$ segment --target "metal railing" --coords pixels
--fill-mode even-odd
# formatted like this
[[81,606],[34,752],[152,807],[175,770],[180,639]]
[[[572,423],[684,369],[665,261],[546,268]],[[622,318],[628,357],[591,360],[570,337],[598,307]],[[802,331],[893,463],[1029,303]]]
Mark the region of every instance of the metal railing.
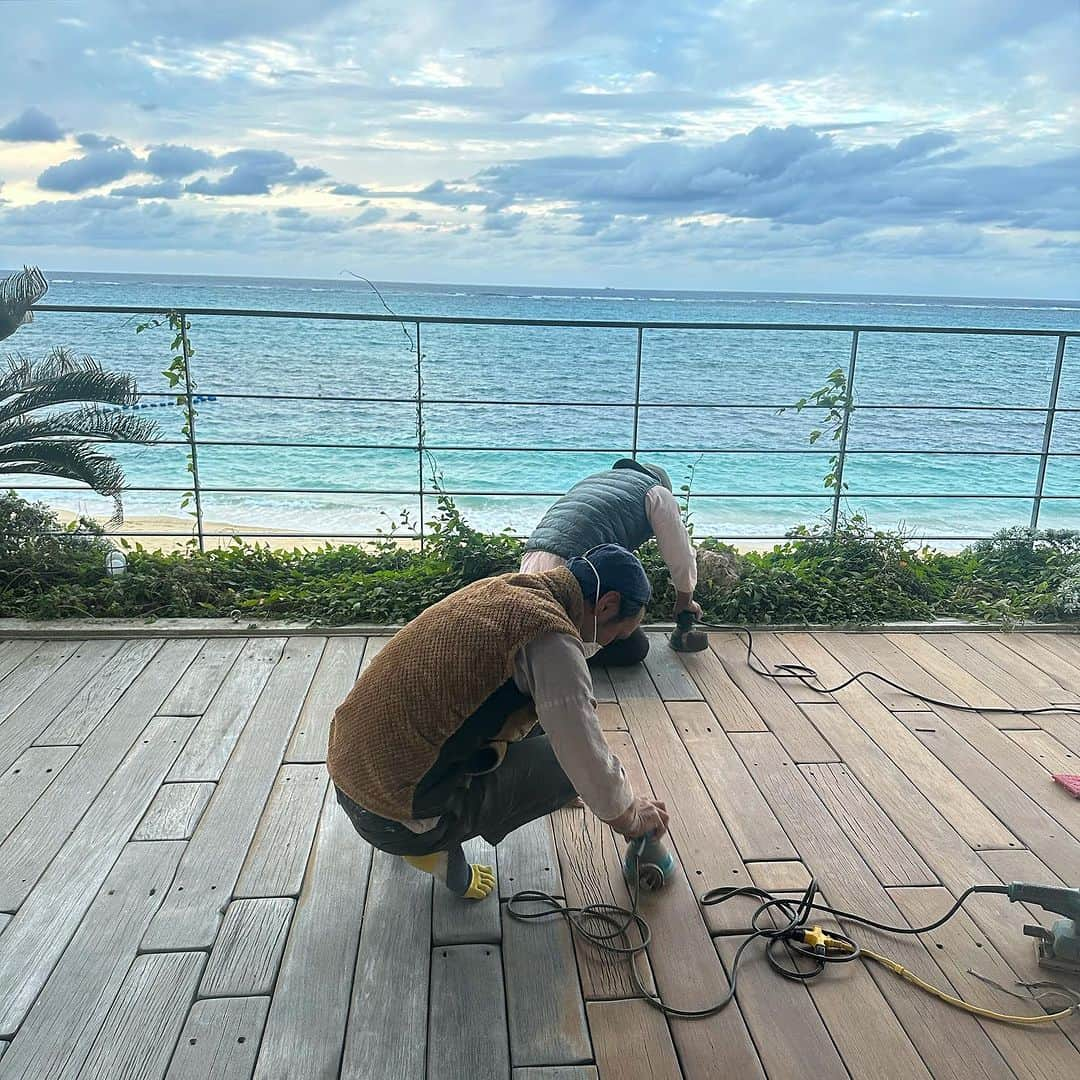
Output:
[[[1054,457],[1080,457],[1080,451],[1051,451],[1055,418],[1061,413],[1080,413],[1080,409],[1057,404],[1067,340],[1080,336],[1080,330],[818,323],[704,322],[543,319],[456,316],[369,314],[341,312],[186,307],[182,309],[145,306],[44,304],[35,307],[34,312],[179,316],[185,371],[183,391],[142,391],[139,396],[183,401],[190,419],[186,439],[160,439],[156,445],[180,445],[189,448],[192,482],[186,486],[129,486],[126,491],[190,494],[194,496],[194,534],[203,550],[207,535],[203,504],[203,495],[241,493],[374,495],[418,498],[420,511],[418,532],[399,535],[424,542],[425,499],[445,495],[453,497],[559,497],[563,490],[455,490],[424,483],[424,463],[430,453],[448,451],[602,454],[735,454],[822,455],[837,458],[833,489],[809,492],[720,491],[693,492],[687,499],[830,499],[830,528],[837,531],[843,499],[938,499],[1031,500],[1030,526],[1037,529],[1043,501],[1080,499],[1080,495],[1049,495],[1044,492],[1048,460]],[[643,411],[657,409],[733,410],[794,408],[793,403],[642,401],[641,392],[645,331],[697,331],[821,332],[850,334],[843,417],[838,449],[785,448],[639,447],[640,422]],[[407,397],[218,392],[200,385],[196,391],[186,319],[191,316],[380,323],[395,323],[413,328],[416,390]],[[430,397],[424,391],[421,332],[426,325],[634,330],[636,338],[633,398],[625,401],[523,400]],[[1057,339],[1049,397],[1045,406],[853,403],[860,334],[958,335]],[[193,402],[203,398],[362,404],[410,404],[417,411],[414,438],[406,443],[357,443],[198,439]],[[417,455],[416,488],[314,488],[226,487],[202,484],[198,464],[199,448],[211,446],[410,451]],[[488,405],[520,408],[585,406],[596,409],[633,409],[630,446],[554,446],[438,445],[424,441],[424,407],[433,405]],[[848,445],[850,417],[854,409],[1029,413],[1044,416],[1041,449],[994,450],[902,448],[854,449]],[[1021,457],[1038,458],[1037,478],[1032,493],[849,491],[843,487],[844,464],[854,454]],[[228,535],[292,538],[376,539],[384,534],[375,532],[327,533],[246,530]],[[22,485],[14,489],[26,491],[88,491],[84,485]],[[115,536],[191,537],[191,532],[119,532]],[[927,540],[975,540],[984,535],[922,536]],[[781,540],[782,536],[725,536],[729,540]]]

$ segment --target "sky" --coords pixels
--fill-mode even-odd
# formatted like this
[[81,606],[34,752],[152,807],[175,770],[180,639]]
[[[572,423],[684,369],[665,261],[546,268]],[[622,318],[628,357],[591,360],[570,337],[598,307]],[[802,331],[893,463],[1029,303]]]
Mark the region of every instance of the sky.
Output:
[[384,280],[670,289],[779,290],[1080,298],[1080,0],[662,0],[467,0],[0,0],[0,266],[33,263],[55,270],[337,277],[345,270]]

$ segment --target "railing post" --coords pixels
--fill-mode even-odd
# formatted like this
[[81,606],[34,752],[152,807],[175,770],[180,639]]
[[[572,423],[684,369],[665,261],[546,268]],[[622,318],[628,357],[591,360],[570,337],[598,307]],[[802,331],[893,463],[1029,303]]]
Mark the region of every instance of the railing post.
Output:
[[205,551],[205,537],[199,473],[194,403],[193,398],[193,383],[191,375],[191,351],[185,314],[181,311],[179,315],[182,350],[184,361],[185,395],[187,418],[188,439],[191,458],[191,467],[196,513],[196,525],[200,552]]
[[635,386],[632,443],[632,459],[637,460],[640,404],[640,394],[643,338],[643,327],[637,326]]
[[1058,339],[1054,368],[1043,434],[1043,444],[1039,464],[1030,523],[1031,529],[1037,530],[1053,428],[1056,412],[1066,341],[1066,337],[1063,333]]
[[846,394],[844,404],[844,412],[837,466],[834,476],[835,492],[832,509],[830,535],[834,537],[837,531],[840,511],[840,501],[843,488],[843,475],[853,398],[853,392],[859,336],[858,329],[852,331],[852,339],[846,385]]
[[418,461],[419,532],[420,550],[423,554],[425,547],[424,474],[424,428],[422,402],[423,387],[422,373],[421,324],[418,320],[415,324],[416,336],[416,383],[417,405],[417,433]]

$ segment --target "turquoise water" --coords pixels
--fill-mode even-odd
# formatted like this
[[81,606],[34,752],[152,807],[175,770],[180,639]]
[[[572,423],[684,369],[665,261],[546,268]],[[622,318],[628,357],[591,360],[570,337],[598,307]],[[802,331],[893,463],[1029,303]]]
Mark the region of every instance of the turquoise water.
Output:
[[[240,489],[203,495],[206,519],[337,535],[370,532],[405,510],[418,519],[416,421],[416,393],[415,347],[398,324],[192,316],[193,365],[199,393],[374,398],[366,403],[219,397],[198,406],[197,435],[208,442],[392,444],[394,450],[201,445],[198,458],[203,486]],[[873,524],[933,537],[978,535],[1028,521],[1039,458],[1001,454],[1006,450],[1041,451],[1044,411],[963,411],[974,404],[1045,410],[1052,378],[1056,339],[863,332],[860,338],[846,472],[846,510],[866,514]],[[634,436],[635,329],[425,326],[422,331],[425,438],[445,489],[470,492],[457,500],[477,526],[528,532],[554,493],[629,450]],[[692,513],[698,533],[735,537],[772,537],[830,512],[823,483],[830,452],[773,454],[769,450],[806,450],[815,414],[776,411],[821,386],[831,369],[848,367],[850,332],[649,330],[644,333],[638,442],[642,457],[665,465],[678,487],[693,475]],[[400,284],[381,287],[396,314],[591,320],[856,324],[1080,329],[1080,302],[730,293],[660,293]],[[383,313],[378,297],[360,282],[55,273],[47,302]],[[31,355],[60,342],[138,375],[143,390],[161,391],[170,335],[165,327],[137,335],[129,315],[45,312],[7,344]],[[119,448],[131,485],[186,487],[184,447]],[[1066,347],[1059,407],[1050,450],[1080,455],[1080,338]],[[1080,457],[1050,458],[1045,494],[1080,497]],[[178,513],[179,494],[131,492],[124,502],[129,515]],[[1080,521],[1080,498],[1045,500],[1039,524],[1062,528]],[[102,514],[108,504],[91,494],[54,492],[47,498],[58,506]],[[171,405],[151,410],[167,437],[179,438],[180,412]],[[271,493],[258,488],[373,489],[387,494]],[[592,404],[497,405],[504,400]],[[977,498],[929,498],[940,493],[975,493]],[[950,407],[899,410],[901,404]]]

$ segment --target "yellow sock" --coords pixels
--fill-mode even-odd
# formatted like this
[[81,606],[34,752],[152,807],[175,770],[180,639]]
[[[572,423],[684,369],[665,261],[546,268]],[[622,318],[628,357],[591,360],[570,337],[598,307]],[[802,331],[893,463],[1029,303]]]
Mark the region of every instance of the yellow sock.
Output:
[[496,881],[494,868],[481,864],[470,864],[465,861],[462,849],[458,846],[449,852],[437,852],[425,855],[408,855],[402,856],[410,865],[437,878],[453,892],[466,899],[477,900],[484,899],[493,891]]

